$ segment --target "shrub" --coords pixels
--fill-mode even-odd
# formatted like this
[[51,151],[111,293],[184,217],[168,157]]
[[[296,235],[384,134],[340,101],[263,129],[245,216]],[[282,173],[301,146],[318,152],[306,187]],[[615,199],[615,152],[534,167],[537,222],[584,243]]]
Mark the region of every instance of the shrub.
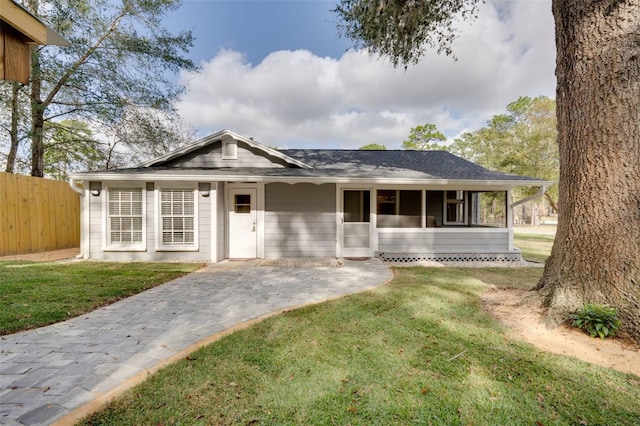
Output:
[[607,337],[614,337],[621,326],[616,309],[607,305],[597,304],[584,304],[582,308],[578,310],[574,313],[569,315],[570,320],[572,320],[572,325],[585,331],[593,337],[599,337],[603,339]]

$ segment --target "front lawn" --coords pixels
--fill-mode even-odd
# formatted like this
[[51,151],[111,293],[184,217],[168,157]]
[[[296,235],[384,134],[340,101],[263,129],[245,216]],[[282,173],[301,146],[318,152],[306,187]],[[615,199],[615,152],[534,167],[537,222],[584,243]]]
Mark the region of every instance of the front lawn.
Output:
[[232,334],[164,369],[84,421],[85,425],[189,424],[288,425],[404,425],[408,424],[461,425],[637,425],[640,418],[640,387],[635,376],[623,374],[574,359],[542,352],[529,345],[511,338],[506,329],[480,308],[479,296],[491,284],[502,286],[512,284],[524,289],[534,285],[542,272],[541,268],[522,269],[398,268],[393,282],[375,290],[288,312]]
[[536,262],[545,262],[548,257],[549,257],[555,236],[551,234],[531,233],[518,233],[514,233],[514,242],[515,246],[521,249],[523,259]]
[[85,313],[186,274],[202,267],[202,264],[146,263],[111,263],[89,262],[54,263],[16,262],[0,262],[0,335],[51,324]]

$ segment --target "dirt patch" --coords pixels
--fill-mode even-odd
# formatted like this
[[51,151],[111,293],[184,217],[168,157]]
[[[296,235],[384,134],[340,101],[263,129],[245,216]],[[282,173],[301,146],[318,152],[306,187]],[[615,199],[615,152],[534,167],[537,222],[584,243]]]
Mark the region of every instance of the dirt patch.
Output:
[[543,309],[540,304],[540,300],[535,292],[513,289],[500,289],[494,288],[482,295],[481,301],[483,308],[491,313],[502,323],[511,329],[514,335],[525,340],[542,350],[563,355],[572,356],[585,361],[617,370],[622,372],[634,374],[640,377],[640,348],[619,339],[607,340],[593,338],[578,330],[566,326],[562,326],[552,329],[548,328],[543,321]]
[[78,247],[74,248],[71,248],[45,252],[16,255],[0,257],[0,261],[23,261],[46,262],[65,260],[74,258],[80,253],[80,249]]

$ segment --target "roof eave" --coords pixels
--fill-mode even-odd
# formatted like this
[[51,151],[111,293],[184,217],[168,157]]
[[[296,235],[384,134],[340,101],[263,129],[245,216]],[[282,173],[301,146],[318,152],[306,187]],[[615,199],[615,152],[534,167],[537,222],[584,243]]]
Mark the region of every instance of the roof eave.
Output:
[[29,39],[29,43],[43,45],[69,46],[71,44],[59,34],[45,24],[36,16],[21,5],[12,0],[0,0],[0,19],[8,24]]
[[262,182],[267,183],[272,182],[293,183],[306,183],[323,184],[327,183],[346,184],[377,184],[412,185],[450,185],[482,187],[502,187],[509,188],[526,186],[527,187],[550,186],[554,182],[541,180],[481,180],[459,179],[381,178],[325,177],[264,176],[254,175],[218,175],[184,174],[140,173],[117,173],[101,172],[95,173],[76,173],[68,175],[75,180],[112,181],[187,181],[248,182]]

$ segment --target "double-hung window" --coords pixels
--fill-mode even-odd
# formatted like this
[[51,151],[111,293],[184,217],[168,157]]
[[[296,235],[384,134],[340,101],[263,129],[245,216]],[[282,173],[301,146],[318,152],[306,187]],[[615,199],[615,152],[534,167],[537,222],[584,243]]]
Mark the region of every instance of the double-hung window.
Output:
[[159,248],[174,250],[193,250],[197,249],[197,229],[196,212],[197,208],[196,199],[194,188],[159,188]]
[[107,222],[106,245],[106,249],[145,250],[144,231],[144,209],[143,190],[139,187],[116,187],[107,189]]

